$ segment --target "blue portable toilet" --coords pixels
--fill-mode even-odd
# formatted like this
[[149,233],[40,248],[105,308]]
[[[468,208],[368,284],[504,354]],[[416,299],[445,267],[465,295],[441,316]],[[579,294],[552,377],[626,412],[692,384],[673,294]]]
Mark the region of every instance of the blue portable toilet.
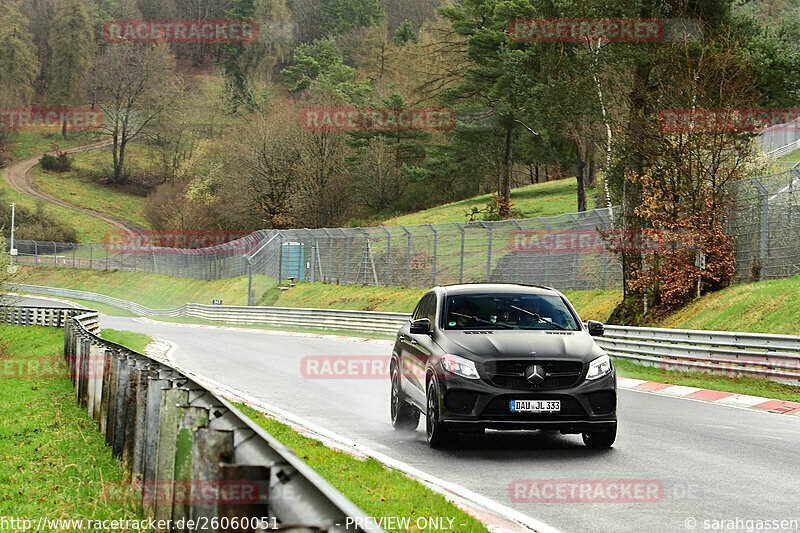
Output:
[[304,278],[304,244],[299,242],[284,242],[282,252],[282,278],[293,278],[301,282]]

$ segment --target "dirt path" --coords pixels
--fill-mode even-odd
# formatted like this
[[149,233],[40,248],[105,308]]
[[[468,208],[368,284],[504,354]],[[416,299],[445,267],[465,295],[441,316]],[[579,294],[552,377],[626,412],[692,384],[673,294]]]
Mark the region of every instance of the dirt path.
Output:
[[[33,171],[42,155],[41,154],[19,161],[9,166],[4,175],[5,180],[9,183],[14,190],[35,199],[41,199],[47,202],[80,212],[103,221],[124,232],[142,231],[146,228],[127,220],[103,213],[98,212],[88,208],[74,205],[52,196],[41,191],[35,186],[33,178]],[[102,141],[65,150],[68,154],[104,148],[110,145],[111,141]]]

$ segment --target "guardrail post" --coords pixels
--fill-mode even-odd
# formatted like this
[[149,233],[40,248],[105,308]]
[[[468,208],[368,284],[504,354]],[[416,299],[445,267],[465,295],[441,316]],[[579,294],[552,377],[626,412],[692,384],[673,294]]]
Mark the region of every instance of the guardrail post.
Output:
[[143,502],[146,512],[153,506],[153,516],[158,521],[166,521],[172,519],[173,483],[179,418],[181,414],[180,406],[188,403],[189,390],[183,389],[168,389],[162,391],[156,464],[156,472],[154,481],[155,491],[158,497],[153,502]]
[[144,458],[147,454],[146,440],[147,426],[147,402],[149,391],[149,380],[158,373],[150,367],[150,363],[145,363],[143,368],[139,368],[135,372],[136,388],[137,392],[135,400],[135,412],[133,422],[134,426],[132,444],[131,478],[134,483],[140,483],[144,476]]
[[[203,495],[202,488],[207,485],[215,490],[208,491],[215,494],[220,494],[220,464],[227,464],[233,460],[234,448],[234,432],[230,430],[220,430],[205,428],[199,428],[194,435],[194,447],[192,451],[192,478],[194,482],[191,488],[191,500],[192,504],[190,510],[191,519],[197,523],[197,519],[204,518],[209,519],[209,526],[211,526],[210,520],[217,517],[217,506],[218,498],[209,498]],[[208,533],[215,533],[217,529],[211,528]]]
[[97,420],[99,412],[99,407],[102,394],[102,386],[97,387],[98,383],[102,385],[102,375],[103,370],[102,361],[104,351],[101,346],[93,343],[89,347],[89,360],[87,380],[88,396],[87,413],[90,418]]
[[115,400],[113,407],[115,412],[114,417],[112,450],[116,458],[122,458],[123,446],[125,441],[126,417],[131,394],[131,376],[132,366],[125,354],[119,359]]
[[[515,268],[516,268],[515,279],[517,283],[522,283],[521,266],[521,246],[517,245],[515,252],[516,259],[516,263]],[[522,228],[515,219],[510,220],[514,225],[517,231],[519,232],[518,235],[517,243],[519,243],[522,236]],[[510,245],[510,238],[509,243]]]
[[[144,445],[145,449],[153,451],[157,450],[160,420],[160,413],[163,391],[172,388],[172,381],[161,376],[154,375],[147,378],[147,397],[145,411],[145,428]],[[143,466],[142,470],[144,483],[152,483],[156,478],[156,454],[149,453],[143,456]]]
[[[185,521],[190,518],[190,510],[193,467],[192,463],[195,431],[201,427],[207,427],[209,420],[209,410],[203,407],[183,406],[179,408],[179,416],[177,429],[174,474],[175,487],[172,512],[173,523],[179,524],[181,520]],[[188,528],[176,527],[175,531],[188,531]]]
[[[241,498],[242,501],[229,501],[231,498],[222,498],[218,504],[218,516],[222,524],[223,518],[227,518],[227,528],[219,528],[219,532],[240,532],[243,528],[236,528],[230,527],[231,519],[269,517],[269,506],[268,508],[270,479],[271,472],[269,466],[249,465],[220,465],[220,481],[222,486],[230,486],[253,489],[251,493],[254,497],[250,499]],[[245,532],[251,529],[244,529]]]

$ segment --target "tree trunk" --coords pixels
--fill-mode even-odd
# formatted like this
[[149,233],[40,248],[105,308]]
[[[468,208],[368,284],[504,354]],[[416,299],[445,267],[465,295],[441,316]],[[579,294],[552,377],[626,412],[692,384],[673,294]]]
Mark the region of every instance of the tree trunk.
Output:
[[539,182],[539,165],[537,161],[535,164],[535,183],[538,184]]
[[[634,210],[641,204],[642,196],[641,185],[636,178],[642,176],[645,168],[645,153],[647,149],[645,122],[648,116],[647,101],[647,87],[652,64],[645,62],[638,62],[635,67],[632,88],[629,98],[630,102],[630,118],[628,126],[626,173],[623,177],[623,201],[622,212],[624,229],[628,231],[636,230],[642,228],[642,222]],[[641,253],[634,251],[630,251],[622,254],[623,280],[623,301],[632,296],[628,286],[633,268],[641,268]]]
[[588,170],[586,186],[589,189],[594,188],[597,183],[597,166],[596,161],[594,157],[589,157],[588,166]]
[[510,215],[510,203],[511,181],[513,166],[513,128],[509,127],[506,131],[505,153],[501,170],[501,184],[499,196],[505,201],[501,202],[499,215],[503,218],[508,218]]
[[586,155],[586,146],[580,136],[576,134],[575,138],[577,154],[577,171],[576,175],[577,183],[577,198],[578,210],[579,212],[587,210],[587,204],[585,187]]

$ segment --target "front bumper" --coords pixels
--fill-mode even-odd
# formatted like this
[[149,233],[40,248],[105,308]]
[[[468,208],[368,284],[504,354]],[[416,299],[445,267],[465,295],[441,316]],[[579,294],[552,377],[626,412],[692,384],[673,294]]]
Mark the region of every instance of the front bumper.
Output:
[[[531,429],[550,429],[568,433],[578,433],[615,427],[617,421],[616,406],[617,402],[616,385],[616,374],[613,370],[609,375],[595,381],[581,380],[575,387],[547,390],[531,390],[500,388],[481,380],[471,380],[448,374],[439,378],[440,404],[440,421],[450,430],[468,432],[483,429],[518,430]],[[561,409],[560,413],[514,413],[509,410],[510,400],[561,400]]]

